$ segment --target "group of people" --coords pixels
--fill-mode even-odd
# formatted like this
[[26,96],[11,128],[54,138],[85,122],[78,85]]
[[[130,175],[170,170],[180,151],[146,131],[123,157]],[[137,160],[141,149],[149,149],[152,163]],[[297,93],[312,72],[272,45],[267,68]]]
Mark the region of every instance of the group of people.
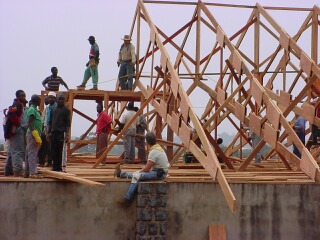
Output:
[[[128,35],[124,35],[124,38],[122,39],[124,42],[121,46],[119,51],[117,63],[118,67],[120,67],[118,77],[120,85],[121,90],[133,90],[133,79],[135,68],[136,61],[135,48],[131,41],[131,37]],[[99,47],[94,36],[89,36],[88,40],[91,46],[89,53],[89,60],[86,64],[86,68],[83,79],[82,83],[76,87],[81,88],[85,88],[88,81],[91,76],[92,80],[93,86],[90,90],[98,90],[98,82],[99,76],[98,71],[98,67],[100,59],[100,54]]]
[[[46,155],[48,158],[47,166],[52,166],[52,171],[63,171],[63,166],[62,162],[64,145],[69,140],[70,116],[70,111],[65,105],[65,97],[62,93],[56,96],[56,92],[50,92],[47,97],[46,102],[48,105],[42,114],[39,110],[41,100],[40,96],[36,94],[32,95],[27,108],[26,94],[22,89],[16,92],[16,97],[8,110],[4,127],[4,133],[7,144],[7,155],[4,176],[10,176],[30,178],[42,178],[38,173],[37,165],[43,166]],[[25,162],[25,168],[23,168],[23,162]]]
[[[69,140],[70,116],[70,111],[65,105],[65,98],[64,94],[57,94],[54,92],[49,92],[45,99],[45,103],[46,107],[42,114],[39,110],[41,100],[40,96],[36,94],[32,95],[27,108],[26,93],[22,90],[18,90],[13,103],[6,112],[6,121],[4,127],[5,138],[7,142],[7,155],[4,176],[10,176],[32,178],[42,178],[38,173],[38,166],[43,166],[47,158],[47,167],[52,166],[52,171],[66,171],[66,144]],[[131,173],[121,171],[120,163],[116,165],[115,172],[115,176],[122,178],[132,178],[129,189],[125,197],[117,202],[120,206],[125,207],[129,206],[133,199],[138,187],[140,181],[165,178],[170,166],[167,156],[161,146],[157,144],[155,133],[149,132],[145,135],[146,125],[146,121],[142,113],[136,119],[132,119],[139,109],[134,107],[133,102],[129,102],[126,110],[123,114],[120,120],[115,121],[119,124],[119,133],[127,124],[131,123],[124,134],[124,159],[122,163],[133,163],[135,156],[135,147],[138,147],[138,154],[141,162],[145,164],[143,168],[137,172]],[[98,103],[97,108],[98,115],[96,120],[97,126],[96,130],[97,140],[97,157],[101,156],[107,146],[108,136],[111,130],[112,119],[104,109],[102,103]],[[146,157],[145,144],[145,139],[150,149],[148,157]],[[101,162],[104,164],[106,159]],[[25,161],[25,167],[22,166]]]

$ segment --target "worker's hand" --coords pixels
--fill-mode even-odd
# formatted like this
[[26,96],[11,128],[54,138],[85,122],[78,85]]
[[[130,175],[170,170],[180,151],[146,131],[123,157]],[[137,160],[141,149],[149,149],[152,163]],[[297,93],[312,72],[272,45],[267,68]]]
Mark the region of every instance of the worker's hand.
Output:
[[39,148],[41,147],[42,141],[40,136],[39,135],[38,131],[36,130],[34,130],[30,133],[32,133],[32,135],[34,138]]
[[134,61],[132,61],[132,65],[135,65],[137,63]]
[[117,66],[119,67],[121,63],[119,62],[117,62]]

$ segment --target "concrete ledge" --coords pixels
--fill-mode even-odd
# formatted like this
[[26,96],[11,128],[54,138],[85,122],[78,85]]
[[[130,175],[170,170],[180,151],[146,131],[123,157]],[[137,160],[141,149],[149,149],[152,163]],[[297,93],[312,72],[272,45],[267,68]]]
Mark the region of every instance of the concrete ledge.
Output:
[[[218,184],[210,183],[167,183],[166,216],[167,224],[161,226],[159,231],[166,231],[168,239],[183,240],[187,239],[208,240],[208,225],[213,224],[225,224],[228,240],[285,239],[295,240],[308,239],[317,239],[320,235],[320,185],[266,184],[229,184],[238,201],[238,210],[235,215],[230,212],[220,188]],[[46,181],[48,182],[0,182],[0,227],[0,240],[20,240],[31,239],[38,240],[75,239],[79,240],[96,239],[136,239],[137,202],[142,201],[141,199],[134,202],[131,207],[125,210],[117,207],[115,202],[123,197],[129,186],[129,182],[105,182],[106,186],[99,188],[93,188],[75,183]]]

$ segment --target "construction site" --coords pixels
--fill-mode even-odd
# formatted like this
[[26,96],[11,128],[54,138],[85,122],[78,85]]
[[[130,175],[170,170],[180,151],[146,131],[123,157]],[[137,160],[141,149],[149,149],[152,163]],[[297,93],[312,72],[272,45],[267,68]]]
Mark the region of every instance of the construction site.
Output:
[[[175,240],[246,240],[269,239],[311,240],[320,238],[320,145],[312,146],[311,125],[320,126],[320,118],[315,114],[320,101],[320,71],[319,56],[320,6],[308,6],[304,8],[276,7],[221,4],[198,1],[191,2],[138,0],[130,30],[130,35],[136,48],[136,59],[133,91],[120,91],[119,82],[113,91],[100,89],[96,90],[72,89],[62,92],[66,98],[67,105],[71,112],[71,122],[77,117],[89,122],[89,127],[79,139],[71,139],[67,145],[68,173],[52,171],[48,168],[38,167],[42,179],[4,177],[6,152],[0,154],[0,240],[18,239],[51,240],[77,239],[144,240],[168,239]],[[129,102],[133,101],[139,109],[132,121],[143,113],[147,121],[148,131],[155,132],[159,143],[165,150],[171,166],[165,180],[140,182],[137,197],[128,210],[117,208],[115,202],[124,195],[132,179],[121,179],[114,176],[114,166],[122,161],[121,156],[109,153],[115,146],[123,145],[123,135],[130,124],[126,125],[118,134],[110,134],[107,148],[99,159],[95,154],[81,154],[76,151],[97,141],[86,137],[96,128],[96,120],[81,107],[85,101],[103,102],[105,110],[114,119],[119,119]],[[194,10],[188,21],[178,27],[173,34],[167,34],[165,28],[153,20],[148,8],[157,5],[168,8],[177,4],[183,13],[185,7]],[[215,12],[230,8],[240,12],[246,8],[245,24],[239,25],[232,35],[227,34],[222,23],[215,17]],[[273,16],[274,12],[291,12],[293,17],[288,21],[298,29],[293,35],[286,31],[287,26],[279,24]],[[306,144],[302,143],[296,133],[292,124],[296,113],[307,121],[305,132]],[[236,133],[231,143],[222,148],[217,142],[219,134],[228,128]],[[133,164],[123,164],[122,169],[137,172],[142,166],[140,159],[136,158]],[[260,163],[255,163],[255,156],[265,145],[269,149]],[[262,140],[255,147],[250,140],[248,128]],[[40,111],[44,110],[44,99],[48,91],[42,91]],[[296,12],[303,13],[306,17],[301,21],[294,18]],[[302,155],[300,159],[292,151],[293,143]],[[243,152],[245,147],[252,149],[247,157]],[[194,108],[195,102],[200,102],[203,108]],[[192,160],[186,161],[186,152],[192,156]],[[104,166],[100,163],[106,156],[108,160]],[[118,129],[114,121],[112,129]]]

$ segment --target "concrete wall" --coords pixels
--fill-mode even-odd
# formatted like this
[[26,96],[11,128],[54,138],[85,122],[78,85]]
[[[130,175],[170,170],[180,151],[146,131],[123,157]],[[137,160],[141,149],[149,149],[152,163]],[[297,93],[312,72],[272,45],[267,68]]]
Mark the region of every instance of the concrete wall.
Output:
[[[280,185],[252,184],[230,184],[239,204],[237,214],[231,214],[218,184],[198,183],[169,183],[167,201],[167,239],[178,240],[203,240],[208,239],[208,224],[226,224],[227,239],[261,240],[268,239],[272,240],[283,239],[297,240],[306,239],[319,239],[320,233],[320,185]],[[136,210],[135,204],[126,210],[120,209],[114,203],[121,198],[127,189],[129,182],[108,182],[104,188],[93,188],[75,183],[65,182],[12,182],[8,183],[0,182],[0,240],[26,240],[30,239],[34,240],[95,239],[120,240],[135,239]]]

